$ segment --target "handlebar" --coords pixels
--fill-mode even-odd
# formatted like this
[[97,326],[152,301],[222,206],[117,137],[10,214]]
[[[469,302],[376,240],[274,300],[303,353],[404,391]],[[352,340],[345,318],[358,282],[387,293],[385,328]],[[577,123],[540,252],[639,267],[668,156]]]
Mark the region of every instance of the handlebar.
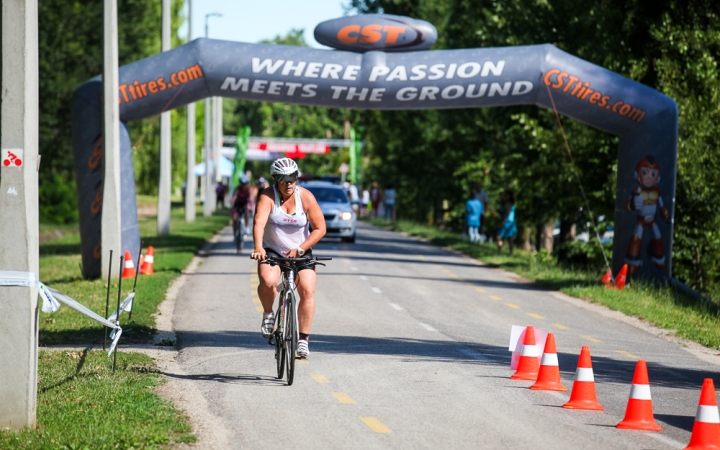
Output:
[[258,262],[261,264],[265,264],[276,265],[280,263],[290,263],[294,265],[317,264],[323,264],[316,261],[328,261],[332,260],[332,257],[312,257],[288,258],[276,256],[266,255],[266,260]]

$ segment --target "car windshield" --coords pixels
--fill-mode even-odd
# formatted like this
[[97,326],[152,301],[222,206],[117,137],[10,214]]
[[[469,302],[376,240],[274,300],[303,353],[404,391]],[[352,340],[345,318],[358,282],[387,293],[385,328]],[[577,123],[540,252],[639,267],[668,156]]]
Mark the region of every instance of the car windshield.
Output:
[[317,201],[327,203],[349,203],[348,199],[345,193],[342,189],[335,188],[317,187],[308,187],[307,189],[315,196]]

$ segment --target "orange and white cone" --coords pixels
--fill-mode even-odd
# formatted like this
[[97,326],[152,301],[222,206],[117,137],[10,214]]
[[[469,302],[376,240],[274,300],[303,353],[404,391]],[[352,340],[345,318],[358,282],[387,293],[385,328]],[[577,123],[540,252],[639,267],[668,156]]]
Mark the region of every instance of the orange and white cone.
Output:
[[538,373],[538,355],[533,326],[528,326],[526,329],[521,354],[516,373],[511,376],[511,379],[518,380],[536,380]]
[[538,390],[563,391],[568,391],[561,383],[559,367],[556,348],[554,333],[549,333],[545,344],[545,348],[542,357],[536,383],[529,389]]
[[143,275],[154,275],[154,246],[149,246],[147,250],[147,254],[145,256],[143,264],[140,267],[140,273]]
[[624,264],[615,280],[615,287],[620,290],[624,289],[626,282],[627,278],[628,266],[627,264]]
[[583,346],[581,350],[574,383],[569,401],[563,405],[563,408],[573,409],[592,410],[604,411],[604,409],[597,401],[593,371],[589,347]]
[[136,275],[136,271],[130,252],[126,250],[124,256],[124,265],[122,279],[130,278],[134,278]]
[[720,415],[718,408],[713,380],[708,378],[704,380],[700,397],[699,404],[689,444],[684,450],[715,450],[720,449]]
[[643,360],[639,360],[636,365],[631,389],[624,420],[617,424],[617,428],[626,429],[661,432],[662,428],[655,422],[654,417],[646,362]]
[[604,275],[601,279],[601,283],[602,283],[606,285],[611,284],[613,280],[612,276],[612,272],[610,268]]

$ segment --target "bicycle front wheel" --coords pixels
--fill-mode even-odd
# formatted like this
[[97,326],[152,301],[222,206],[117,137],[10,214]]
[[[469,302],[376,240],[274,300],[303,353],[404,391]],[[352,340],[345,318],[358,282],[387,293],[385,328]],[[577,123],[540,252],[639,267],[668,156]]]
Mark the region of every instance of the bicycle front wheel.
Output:
[[288,385],[292,385],[294,380],[295,359],[296,355],[298,339],[297,330],[296,305],[296,300],[293,292],[288,292],[287,295],[285,305],[286,321],[285,342],[287,366],[287,379]]
[[277,370],[277,378],[282,379],[284,375],[286,358],[286,348],[284,344],[284,333],[285,327],[284,323],[285,317],[282,301],[277,310],[276,317],[275,344],[275,354]]

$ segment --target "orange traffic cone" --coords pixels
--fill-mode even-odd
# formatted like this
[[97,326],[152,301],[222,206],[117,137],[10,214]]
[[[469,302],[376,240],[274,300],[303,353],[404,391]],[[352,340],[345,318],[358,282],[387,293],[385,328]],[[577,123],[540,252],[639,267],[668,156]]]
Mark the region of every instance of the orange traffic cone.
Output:
[[136,272],[135,268],[130,252],[126,250],[124,256],[124,265],[122,279],[130,278],[134,278],[136,276]]
[[536,380],[538,373],[538,355],[533,326],[528,326],[526,329],[521,354],[516,373],[511,376],[511,379],[518,380]]
[[603,411],[604,409],[597,401],[592,365],[589,347],[583,346],[581,350],[574,383],[572,388],[570,400],[562,408],[574,409],[595,410]]
[[140,256],[138,267],[140,268],[141,275],[142,273],[142,268],[144,264],[144,257],[141,253]]
[[143,275],[153,275],[154,273],[153,269],[154,265],[154,246],[149,246],[143,263],[140,267],[140,273]]
[[617,428],[659,432],[663,429],[654,421],[654,417],[646,362],[643,360],[639,360],[636,365],[631,389],[624,420],[617,424]]
[[713,379],[706,378],[704,381],[702,388],[697,412],[689,445],[684,450],[696,450],[711,449],[715,450],[720,448],[720,414],[718,409]]
[[612,283],[613,280],[612,276],[612,272],[610,268],[601,279],[601,283],[608,285],[608,284]]
[[561,383],[554,333],[549,333],[546,342],[537,378],[537,382],[529,388],[536,390],[568,391]]
[[623,290],[626,284],[628,267],[626,263],[621,269],[620,273],[618,275],[615,280],[616,289]]

